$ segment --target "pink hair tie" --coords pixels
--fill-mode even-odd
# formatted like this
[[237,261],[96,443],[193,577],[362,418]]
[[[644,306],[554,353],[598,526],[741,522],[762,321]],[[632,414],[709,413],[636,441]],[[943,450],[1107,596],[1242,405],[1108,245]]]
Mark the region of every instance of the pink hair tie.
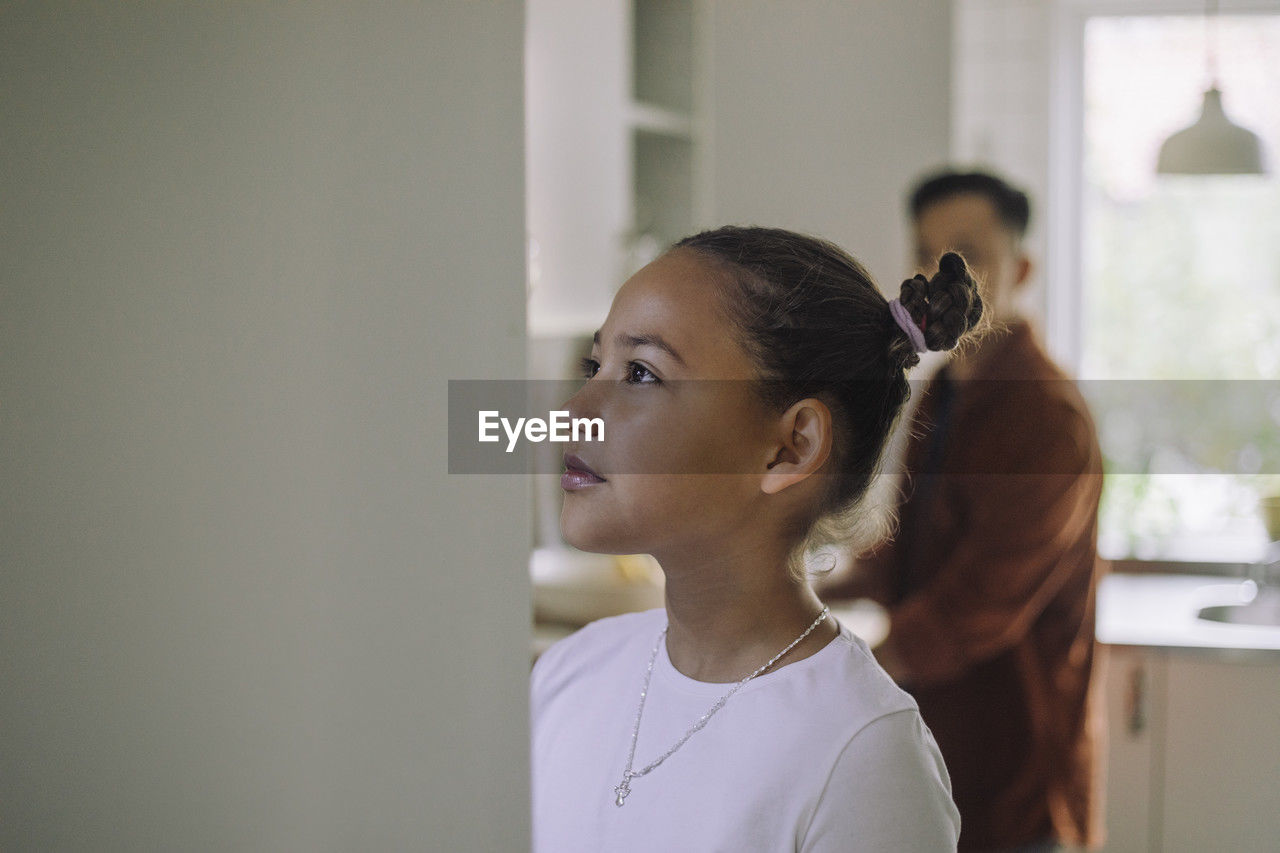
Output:
[[929,351],[921,328],[917,326],[907,310],[901,303],[899,299],[895,298],[889,302],[890,311],[893,318],[912,343],[915,352],[920,353]]

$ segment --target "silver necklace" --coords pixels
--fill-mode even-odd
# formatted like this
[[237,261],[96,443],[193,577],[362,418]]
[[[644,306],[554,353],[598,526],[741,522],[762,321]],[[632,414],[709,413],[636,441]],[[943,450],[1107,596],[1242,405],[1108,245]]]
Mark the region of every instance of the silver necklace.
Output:
[[696,733],[705,727],[710,718],[739,690],[748,682],[769,668],[808,636],[828,616],[829,608],[824,606],[820,614],[804,632],[770,660],[737,683],[708,710],[677,742],[658,758],[638,771],[632,770],[639,729],[656,657],[667,631],[666,627],[661,631],[655,644],[648,664],[632,734],[630,748],[621,782],[614,790],[617,796],[615,801],[617,806],[622,807],[630,791],[630,780],[646,775],[661,764],[682,746]]

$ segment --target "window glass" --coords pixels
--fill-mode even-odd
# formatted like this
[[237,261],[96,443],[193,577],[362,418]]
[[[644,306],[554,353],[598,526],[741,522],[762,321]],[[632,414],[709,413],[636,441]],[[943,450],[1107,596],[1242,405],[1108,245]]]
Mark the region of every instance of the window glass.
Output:
[[[1101,521],[1102,550],[1109,556],[1206,560],[1252,560],[1262,554],[1267,540],[1261,520],[1259,497],[1280,492],[1280,470],[1272,462],[1280,451],[1280,398],[1280,348],[1280,29],[1278,14],[1217,17],[1099,17],[1087,22],[1085,41],[1083,220],[1083,343],[1080,375],[1086,388],[1109,385],[1108,395],[1158,397],[1172,387],[1195,388],[1208,404],[1151,410],[1149,422],[1176,416],[1176,430],[1201,442],[1196,452],[1183,454],[1176,447],[1150,458],[1117,460],[1117,427],[1100,418],[1110,468]],[[1228,117],[1261,136],[1269,159],[1270,176],[1158,176],[1154,169],[1162,140],[1195,120],[1210,78],[1208,46],[1216,56],[1216,77]],[[1219,402],[1243,393],[1267,398],[1247,411]]]

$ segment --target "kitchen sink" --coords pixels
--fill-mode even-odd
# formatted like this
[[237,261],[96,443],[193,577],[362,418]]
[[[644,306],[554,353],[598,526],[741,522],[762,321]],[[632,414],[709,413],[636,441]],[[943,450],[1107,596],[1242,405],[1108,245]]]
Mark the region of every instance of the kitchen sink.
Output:
[[1246,582],[1245,587],[1253,587],[1256,592],[1252,598],[1241,603],[1206,607],[1199,610],[1199,618],[1215,622],[1242,625],[1280,627],[1280,587],[1274,586],[1255,587],[1251,582]]

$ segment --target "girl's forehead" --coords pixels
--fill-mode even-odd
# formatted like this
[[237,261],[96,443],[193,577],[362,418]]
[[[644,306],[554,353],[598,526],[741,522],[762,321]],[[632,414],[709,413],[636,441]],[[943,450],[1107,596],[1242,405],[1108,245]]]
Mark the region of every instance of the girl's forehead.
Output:
[[623,284],[615,298],[611,316],[616,314],[661,316],[665,319],[673,319],[689,311],[718,313],[719,282],[715,272],[707,263],[687,252],[676,251],[662,256],[644,267]]
[[691,252],[678,250],[662,256],[639,271],[620,287],[600,335],[601,343],[610,344],[619,336],[658,335],[677,351],[691,374],[722,377],[751,376],[754,372],[746,355],[735,340],[730,320],[723,309],[723,274]]

